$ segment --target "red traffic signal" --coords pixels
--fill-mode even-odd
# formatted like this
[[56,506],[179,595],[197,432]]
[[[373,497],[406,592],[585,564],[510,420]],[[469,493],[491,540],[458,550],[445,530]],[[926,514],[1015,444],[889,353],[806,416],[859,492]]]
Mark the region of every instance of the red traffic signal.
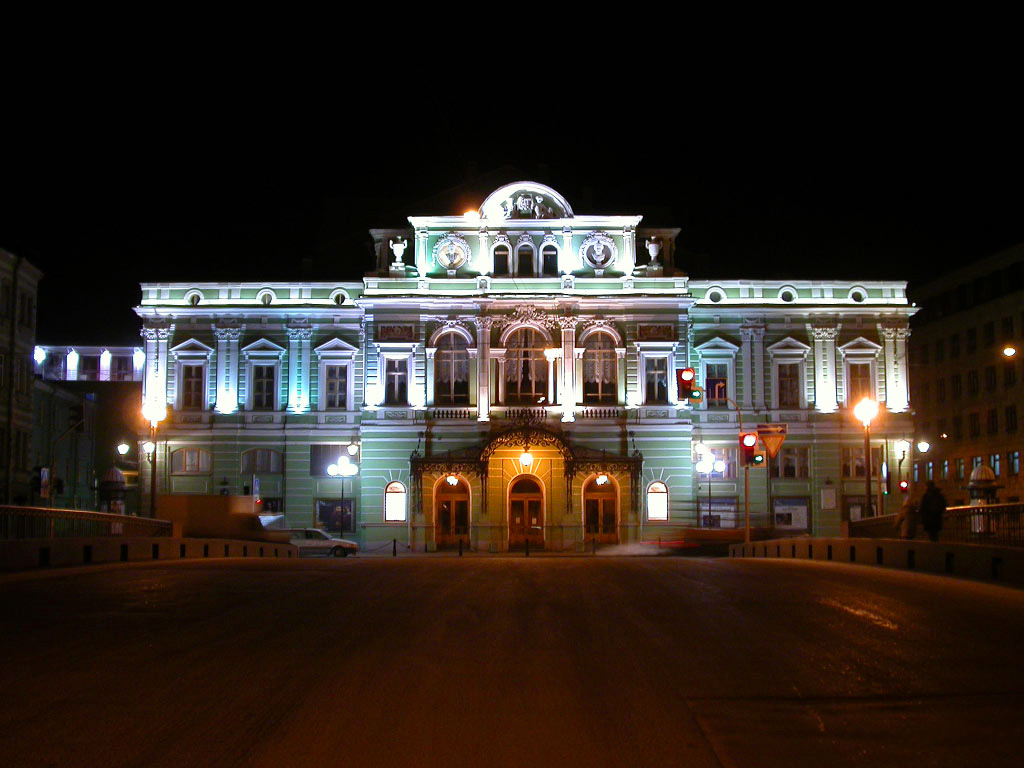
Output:
[[899,488],[902,493],[907,493],[909,489],[909,482],[905,480],[901,480],[899,483]]
[[691,368],[686,368],[677,371],[677,381],[678,395],[679,399],[686,399],[690,398],[694,388],[695,380],[695,371]]
[[756,432],[742,432],[739,436],[740,451],[743,465],[748,466],[756,463],[755,458],[757,451],[758,436]]

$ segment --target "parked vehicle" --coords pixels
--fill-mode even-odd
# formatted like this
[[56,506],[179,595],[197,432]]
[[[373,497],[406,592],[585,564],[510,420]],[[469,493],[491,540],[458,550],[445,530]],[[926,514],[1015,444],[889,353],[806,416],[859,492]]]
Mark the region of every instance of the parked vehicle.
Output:
[[358,554],[358,544],[352,541],[332,537],[322,530],[314,528],[306,528],[304,529],[289,529],[290,542],[298,547],[300,556],[304,554],[323,554],[328,556],[341,557]]

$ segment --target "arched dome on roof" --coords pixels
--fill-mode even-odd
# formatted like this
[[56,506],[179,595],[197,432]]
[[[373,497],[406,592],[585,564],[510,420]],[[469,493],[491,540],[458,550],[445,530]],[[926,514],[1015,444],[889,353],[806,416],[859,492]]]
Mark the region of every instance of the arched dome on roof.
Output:
[[994,483],[996,479],[994,472],[988,465],[980,464],[972,471],[969,482],[972,483],[986,482],[990,483]]
[[489,195],[479,209],[481,217],[492,219],[549,219],[572,218],[574,214],[568,202],[559,193],[547,186],[536,182],[521,181],[505,185],[496,190]]

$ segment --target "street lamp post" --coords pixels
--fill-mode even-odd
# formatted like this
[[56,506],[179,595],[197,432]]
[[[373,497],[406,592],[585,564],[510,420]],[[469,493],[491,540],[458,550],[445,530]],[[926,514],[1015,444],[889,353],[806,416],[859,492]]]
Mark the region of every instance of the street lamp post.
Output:
[[150,497],[150,517],[155,519],[156,505],[156,480],[157,464],[156,453],[157,429],[159,422],[165,419],[167,415],[166,406],[152,401],[147,401],[142,407],[142,416],[150,422],[150,440],[142,446],[150,465],[151,480]]
[[864,447],[865,457],[865,498],[866,516],[870,516],[871,504],[871,473],[870,436],[870,423],[878,415],[878,403],[869,398],[865,397],[854,408],[854,416],[861,421],[864,427],[865,439]]

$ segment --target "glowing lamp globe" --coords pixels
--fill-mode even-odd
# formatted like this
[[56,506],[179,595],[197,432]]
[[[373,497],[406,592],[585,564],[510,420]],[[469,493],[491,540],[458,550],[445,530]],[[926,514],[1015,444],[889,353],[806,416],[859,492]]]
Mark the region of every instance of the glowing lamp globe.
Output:
[[528,451],[524,451],[519,458],[520,461],[523,466],[531,466],[533,462],[533,458],[532,454]]
[[459,481],[457,477],[453,475],[448,475],[446,478],[446,482],[448,485],[453,487],[458,485]]
[[705,474],[710,473],[713,469],[713,463],[710,459],[702,458],[696,463],[695,467],[698,472]]
[[118,453],[122,456],[126,455],[130,449],[130,446],[126,442],[122,442],[117,445],[116,449]]
[[927,453],[930,448],[930,444],[926,441],[922,440],[917,443],[917,450],[921,453]]
[[608,484],[609,478],[607,474],[602,473],[597,476],[596,481],[596,485],[602,486]]
[[721,473],[725,471],[726,466],[725,461],[721,459],[714,460],[713,467],[714,471]]
[[866,426],[878,415],[878,403],[869,398],[863,398],[854,408],[854,416]]

